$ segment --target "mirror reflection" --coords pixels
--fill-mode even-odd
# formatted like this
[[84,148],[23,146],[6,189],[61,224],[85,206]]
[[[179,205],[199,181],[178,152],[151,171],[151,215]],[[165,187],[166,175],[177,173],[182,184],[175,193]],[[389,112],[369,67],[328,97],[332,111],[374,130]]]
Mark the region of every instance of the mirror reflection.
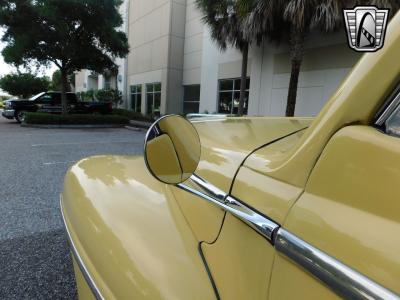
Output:
[[154,177],[160,181],[169,184],[176,184],[186,181],[195,171],[199,162],[201,149],[200,140],[197,132],[193,125],[189,121],[182,117],[177,115],[169,115],[159,119],[152,125],[147,133],[145,143],[145,159],[147,167]]

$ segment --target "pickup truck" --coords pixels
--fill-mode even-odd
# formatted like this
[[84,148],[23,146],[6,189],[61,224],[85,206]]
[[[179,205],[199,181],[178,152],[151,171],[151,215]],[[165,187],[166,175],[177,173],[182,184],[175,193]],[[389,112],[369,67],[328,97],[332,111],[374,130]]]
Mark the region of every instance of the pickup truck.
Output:
[[[41,112],[59,114],[62,112],[61,99],[61,92],[42,92],[26,100],[22,99],[6,101],[4,111],[2,112],[2,116],[8,119],[16,119],[16,121],[20,123],[24,121],[26,112]],[[68,112],[78,114],[88,114],[93,113],[108,114],[112,112],[112,102],[103,103],[105,102],[85,102],[79,101],[75,93],[67,93]]]

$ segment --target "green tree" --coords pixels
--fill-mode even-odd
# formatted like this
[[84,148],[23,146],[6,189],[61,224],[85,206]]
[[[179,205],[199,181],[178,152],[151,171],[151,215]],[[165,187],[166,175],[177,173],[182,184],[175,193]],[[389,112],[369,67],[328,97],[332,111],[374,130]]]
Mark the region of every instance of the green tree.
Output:
[[243,33],[243,22],[251,7],[252,1],[220,0],[196,0],[197,7],[200,9],[203,15],[203,22],[209,26],[212,39],[216,42],[220,49],[224,51],[228,46],[232,46],[241,51],[243,57],[242,62],[241,79],[240,94],[238,111],[238,115],[243,115],[245,94],[246,90],[248,55],[250,40],[245,37]]
[[27,98],[32,95],[42,92],[47,91],[50,84],[49,78],[45,77],[37,77],[31,74],[25,73],[20,74],[11,74],[3,76],[0,80],[0,88],[5,91],[11,95],[18,96],[23,98]]
[[[62,89],[62,82],[61,71],[59,70],[57,70],[53,72],[49,89],[53,91],[61,91]],[[66,91],[69,92],[71,91],[71,85],[74,85],[75,78],[75,74],[74,73],[70,75],[68,75],[67,80],[68,83]]]
[[[57,70],[52,74],[52,78],[50,86],[50,90],[56,91],[60,91],[62,88],[61,70]],[[68,92],[68,89],[67,90]]]
[[62,102],[63,114],[67,113],[66,93],[68,85],[68,75],[82,69],[88,69],[98,72],[114,67],[113,57],[125,57],[129,50],[128,42],[125,33],[117,29],[122,25],[122,19],[118,9],[122,2],[121,0],[67,0],[63,1],[57,0],[11,0],[9,1],[0,1],[0,25],[6,29],[2,39],[7,45],[2,52],[6,62],[21,65],[34,61],[40,64],[47,64],[54,63],[61,71]]

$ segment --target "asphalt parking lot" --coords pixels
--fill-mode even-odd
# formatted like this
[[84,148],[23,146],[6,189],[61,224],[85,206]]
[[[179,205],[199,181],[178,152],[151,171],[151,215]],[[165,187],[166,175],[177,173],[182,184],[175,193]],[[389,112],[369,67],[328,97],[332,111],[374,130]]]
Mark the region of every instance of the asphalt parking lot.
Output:
[[16,123],[0,117],[0,299],[75,299],[77,295],[66,237],[59,208],[59,195],[62,189],[63,177],[69,167],[75,162],[84,157],[101,154],[133,155],[142,153],[144,131],[132,131],[125,129],[45,129],[23,128]]

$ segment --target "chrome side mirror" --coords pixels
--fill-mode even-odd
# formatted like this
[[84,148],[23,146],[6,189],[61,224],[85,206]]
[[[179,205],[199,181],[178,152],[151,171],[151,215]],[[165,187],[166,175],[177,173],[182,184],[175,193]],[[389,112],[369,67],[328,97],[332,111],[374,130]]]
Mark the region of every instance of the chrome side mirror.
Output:
[[144,150],[144,158],[148,169],[153,176],[158,180],[164,183],[171,184],[178,184],[185,181],[194,174],[200,160],[201,148],[199,136],[195,128],[188,120],[178,115],[167,115],[157,120],[149,129],[146,135]]

